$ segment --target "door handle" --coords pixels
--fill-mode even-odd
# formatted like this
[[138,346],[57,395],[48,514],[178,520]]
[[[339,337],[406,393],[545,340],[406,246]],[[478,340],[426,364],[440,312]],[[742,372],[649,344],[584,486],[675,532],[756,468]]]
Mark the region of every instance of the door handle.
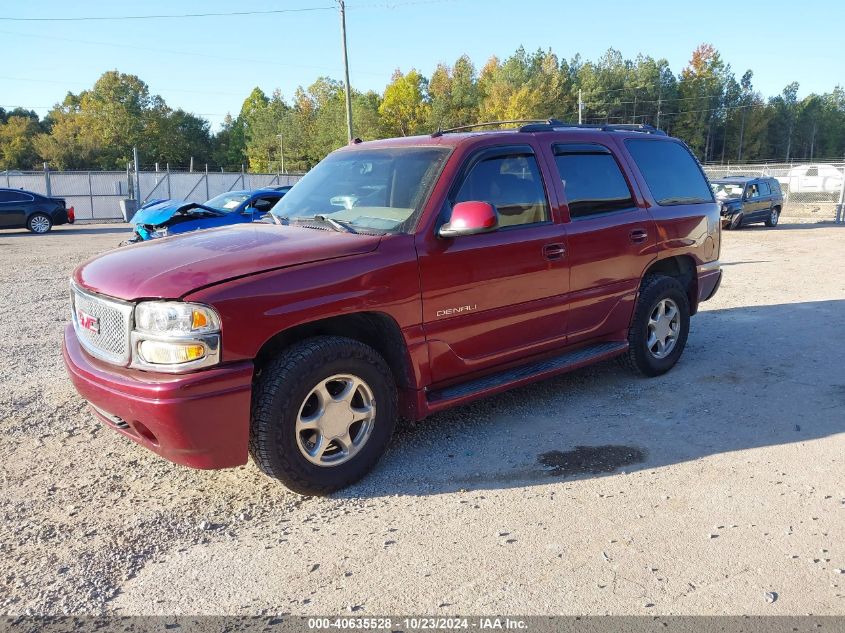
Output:
[[555,243],[551,244],[547,244],[542,248],[543,256],[548,260],[558,260],[563,258],[565,254],[565,248],[563,244]]
[[631,242],[636,243],[640,243],[645,242],[648,237],[648,232],[644,229],[635,229],[630,232],[630,238]]

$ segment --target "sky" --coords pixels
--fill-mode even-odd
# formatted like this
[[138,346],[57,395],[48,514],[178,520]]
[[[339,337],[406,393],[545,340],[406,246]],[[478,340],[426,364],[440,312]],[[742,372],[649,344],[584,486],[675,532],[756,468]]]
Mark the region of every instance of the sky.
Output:
[[[667,60],[676,75],[686,65],[694,48],[705,41],[714,45],[739,78],[746,69],[754,70],[754,86],[767,97],[778,93],[791,81],[800,82],[799,96],[830,91],[837,85],[845,85],[845,3],[841,0],[805,0],[801,2],[722,0],[698,2],[639,0],[635,3],[609,0],[600,3],[551,0],[347,0],[347,18],[350,82],[354,89],[382,91],[396,68],[406,71],[415,67],[428,77],[440,61],[451,65],[461,54],[468,54],[479,69],[492,54],[505,59],[521,45],[529,51],[551,48],[559,57],[597,59],[611,46],[630,59],[640,53]],[[142,2],[41,0],[34,2],[0,0],[0,44],[5,62],[0,69],[0,106],[8,110],[19,105],[43,115],[68,92],[89,89],[103,72],[114,69],[137,75],[170,105],[208,118],[215,130],[227,113],[237,114],[245,97],[257,85],[268,94],[278,88],[286,98],[321,75],[343,79],[339,16],[335,0],[146,0]],[[277,14],[180,18],[68,21],[36,21],[31,18],[100,17],[281,10],[289,11]]]

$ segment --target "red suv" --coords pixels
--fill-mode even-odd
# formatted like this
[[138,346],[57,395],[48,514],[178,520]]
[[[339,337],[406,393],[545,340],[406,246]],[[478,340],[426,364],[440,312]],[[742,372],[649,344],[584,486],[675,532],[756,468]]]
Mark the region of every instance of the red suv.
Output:
[[571,126],[553,120],[508,130],[438,132],[429,136],[354,143],[331,154],[310,172],[273,208],[269,223],[247,224],[155,240],[104,254],[78,267],[72,278],[73,323],[64,336],[64,357],[71,379],[101,421],[169,460],[195,468],[223,468],[244,464],[250,454],[263,471],[301,493],[322,494],[347,486],[370,470],[386,448],[398,418],[421,419],[437,411],[611,357],[650,377],[667,372],[681,356],[697,306],[715,293],[720,281],[720,212],[701,167],[683,143],[647,126]]

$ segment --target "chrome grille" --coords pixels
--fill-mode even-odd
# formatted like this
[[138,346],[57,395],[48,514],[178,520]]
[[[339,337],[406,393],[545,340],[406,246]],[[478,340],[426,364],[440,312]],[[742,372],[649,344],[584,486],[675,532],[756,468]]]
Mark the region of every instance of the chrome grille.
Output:
[[85,292],[72,284],[72,315],[74,327],[77,337],[85,349],[94,356],[111,363],[122,365],[128,365],[130,358],[130,338],[131,322],[134,306],[129,303]]

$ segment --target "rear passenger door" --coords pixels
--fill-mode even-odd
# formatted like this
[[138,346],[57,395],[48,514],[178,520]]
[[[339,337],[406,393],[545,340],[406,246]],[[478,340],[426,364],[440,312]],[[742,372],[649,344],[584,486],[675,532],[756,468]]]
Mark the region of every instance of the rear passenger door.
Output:
[[25,226],[27,210],[35,199],[32,195],[22,192],[10,190],[0,191],[0,228],[17,228]]
[[642,272],[654,254],[655,236],[654,222],[646,209],[639,204],[632,185],[632,180],[609,146],[597,143],[559,143],[551,146],[564,201],[568,207],[570,220],[567,226],[570,273],[570,305],[568,317],[568,344],[626,331]]

